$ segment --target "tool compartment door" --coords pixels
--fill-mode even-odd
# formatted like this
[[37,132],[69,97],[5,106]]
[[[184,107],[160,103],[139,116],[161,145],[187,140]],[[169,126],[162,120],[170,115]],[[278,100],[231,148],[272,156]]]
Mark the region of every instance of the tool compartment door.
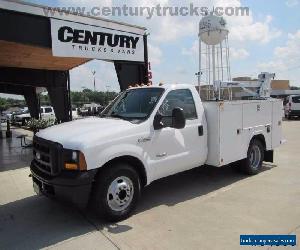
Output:
[[273,149],[278,146],[282,143],[282,123],[283,109],[283,105],[281,100],[274,100],[272,103],[272,149]]
[[243,113],[242,104],[238,102],[224,102],[223,105],[220,105],[220,154],[219,165],[225,165],[231,163],[244,158],[244,149],[242,141]]

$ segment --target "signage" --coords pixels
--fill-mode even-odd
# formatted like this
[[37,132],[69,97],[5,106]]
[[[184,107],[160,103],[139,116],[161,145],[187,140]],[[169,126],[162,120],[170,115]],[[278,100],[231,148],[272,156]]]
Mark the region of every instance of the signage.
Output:
[[144,62],[144,47],[143,36],[127,32],[115,30],[107,28],[89,25],[66,21],[55,19],[51,19],[52,55],[60,57],[73,57],[97,59],[116,61],[120,60],[129,61],[135,61]]

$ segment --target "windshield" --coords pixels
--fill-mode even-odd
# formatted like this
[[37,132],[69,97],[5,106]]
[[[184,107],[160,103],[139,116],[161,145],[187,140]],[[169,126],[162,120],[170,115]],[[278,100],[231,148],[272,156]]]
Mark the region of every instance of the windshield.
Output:
[[121,93],[119,95],[114,101],[105,108],[101,114],[103,116],[115,117],[128,120],[144,120],[148,118],[158,101],[164,90],[163,88],[141,88],[139,89],[131,89]]

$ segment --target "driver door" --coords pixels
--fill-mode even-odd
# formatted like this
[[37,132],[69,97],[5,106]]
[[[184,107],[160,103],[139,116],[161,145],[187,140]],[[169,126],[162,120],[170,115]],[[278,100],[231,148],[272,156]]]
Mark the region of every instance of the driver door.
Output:
[[[155,179],[160,178],[196,167],[201,165],[206,153],[204,149],[205,143],[203,136],[199,134],[199,130],[203,124],[201,125],[202,117],[198,117],[193,97],[191,91],[188,89],[178,89],[170,91],[161,105],[158,111],[159,114],[163,116],[162,122],[164,125],[163,129],[154,130],[149,149],[149,152],[154,172]],[[182,129],[177,129],[170,127],[172,124],[172,110],[177,107],[182,108],[186,119],[186,126]]]

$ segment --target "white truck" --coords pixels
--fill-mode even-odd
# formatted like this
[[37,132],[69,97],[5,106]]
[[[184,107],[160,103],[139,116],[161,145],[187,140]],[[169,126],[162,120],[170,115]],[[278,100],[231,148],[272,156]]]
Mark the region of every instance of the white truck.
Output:
[[31,174],[36,192],[70,199],[80,205],[85,205],[89,200],[98,213],[103,216],[106,220],[115,221],[128,217],[136,206],[141,190],[155,180],[180,172],[204,165],[211,165],[217,167],[222,167],[232,163],[238,163],[241,170],[248,174],[256,174],[260,171],[263,161],[273,161],[273,150],[283,142],[281,133],[283,108],[281,100],[269,98],[261,98],[256,100],[216,101],[201,101],[199,94],[193,85],[179,85],[150,86],[131,88],[119,94],[111,104],[105,108],[100,118],[96,117],[73,121],[54,126],[38,132],[34,138],[33,149],[34,158],[31,165]]
[[[49,106],[41,106],[40,111],[40,113],[41,119],[50,120],[55,119],[55,113],[53,107]],[[15,123],[20,123],[23,127],[26,123],[26,122],[30,120],[31,118],[30,112],[29,112],[28,108],[26,108],[19,114],[15,115],[14,120]]]
[[286,98],[284,102],[285,106],[284,107],[284,113],[286,118],[289,119],[290,119],[295,116],[300,117],[300,95],[291,95],[287,97]]

